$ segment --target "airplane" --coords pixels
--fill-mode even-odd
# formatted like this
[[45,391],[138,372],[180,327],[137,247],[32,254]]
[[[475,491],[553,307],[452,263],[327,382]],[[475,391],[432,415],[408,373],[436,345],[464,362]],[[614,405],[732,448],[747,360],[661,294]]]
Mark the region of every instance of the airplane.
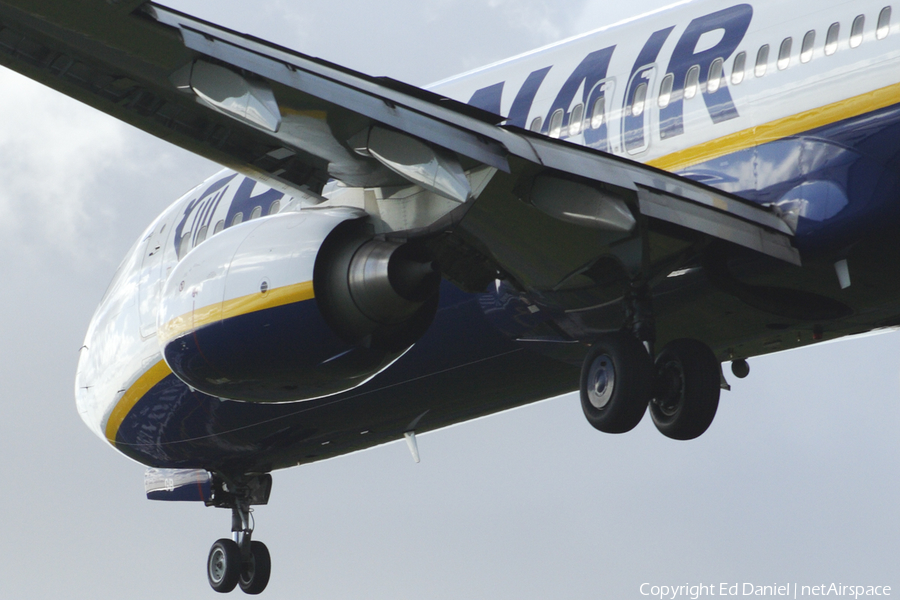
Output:
[[144,1],[0,1],[0,61],[14,70],[226,167],[176,201],[147,227],[119,267],[89,326],[74,383],[78,409],[87,426],[121,453],[147,466],[145,486],[150,499],[200,501],[232,511],[232,536],[213,543],[206,566],[212,589],[260,594],[268,583],[272,563],[266,546],[253,538],[251,506],[268,502],[273,471],[404,439],[417,458],[416,434],[576,390],[588,423],[605,433],[633,430],[648,410],[660,433],[677,440],[695,439],[711,426],[726,380],[720,364],[729,361],[735,377],[748,376],[747,358],[900,324],[896,290],[895,195],[897,22],[888,3],[685,2],[420,89],[385,78],[370,77]]

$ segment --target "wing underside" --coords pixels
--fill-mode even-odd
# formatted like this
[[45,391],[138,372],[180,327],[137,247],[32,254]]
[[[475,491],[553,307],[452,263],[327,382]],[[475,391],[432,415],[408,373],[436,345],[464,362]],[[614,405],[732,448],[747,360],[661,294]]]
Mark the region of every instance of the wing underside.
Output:
[[[614,300],[628,281],[659,279],[690,262],[711,242],[727,242],[788,263],[800,264],[789,227],[774,210],[641,164],[503,125],[503,118],[427,91],[384,78],[373,78],[224,29],[152,3],[96,0],[17,0],[0,2],[0,63],[152,134],[312,203],[354,201],[372,213],[384,237],[425,239],[438,257],[445,276],[466,289],[478,289],[494,279],[506,279],[541,305],[570,314]],[[323,190],[337,180],[344,191],[325,199]]]

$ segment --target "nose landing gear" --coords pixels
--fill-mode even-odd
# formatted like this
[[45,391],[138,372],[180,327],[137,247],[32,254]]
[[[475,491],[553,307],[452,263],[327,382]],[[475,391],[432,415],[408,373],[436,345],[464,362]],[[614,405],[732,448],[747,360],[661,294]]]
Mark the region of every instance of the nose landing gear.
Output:
[[260,594],[267,587],[271,570],[271,559],[267,547],[261,542],[252,540],[253,524],[251,504],[266,504],[271,487],[271,476],[265,475],[247,479],[239,485],[232,484],[230,490],[228,483],[218,481],[215,505],[232,509],[232,539],[223,538],[216,541],[212,546],[208,555],[207,568],[208,581],[213,590],[220,593],[229,593],[239,585],[245,593],[253,595]]

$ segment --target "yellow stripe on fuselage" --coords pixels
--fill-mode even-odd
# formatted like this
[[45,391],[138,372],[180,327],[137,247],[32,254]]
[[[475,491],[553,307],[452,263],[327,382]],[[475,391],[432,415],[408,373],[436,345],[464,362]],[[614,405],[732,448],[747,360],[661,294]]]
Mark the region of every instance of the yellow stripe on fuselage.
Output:
[[863,115],[896,104],[900,101],[900,84],[894,84],[870,92],[753,127],[650,160],[647,164],[671,172],[676,172],[696,164],[765,143],[799,134],[846,119]]
[[115,444],[117,433],[126,416],[139,400],[152,388],[172,372],[166,363],[160,360],[140,376],[134,384],[125,391],[110,414],[105,429],[106,437],[110,443]]
[[212,323],[262,310],[308,300],[314,298],[313,282],[309,281],[273,289],[263,293],[256,293],[200,308],[170,320],[160,329],[159,336],[161,343],[165,343],[186,333]]

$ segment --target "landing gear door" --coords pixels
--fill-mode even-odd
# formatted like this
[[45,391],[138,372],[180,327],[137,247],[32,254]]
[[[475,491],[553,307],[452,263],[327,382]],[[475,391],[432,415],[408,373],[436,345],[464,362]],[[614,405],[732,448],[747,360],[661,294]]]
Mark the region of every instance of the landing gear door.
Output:
[[162,283],[162,268],[165,243],[169,232],[166,222],[155,226],[148,238],[144,249],[139,284],[139,297],[138,306],[140,318],[140,336],[145,339],[156,335],[158,309]]
[[650,99],[656,71],[655,65],[648,65],[638,69],[631,78],[626,89],[622,125],[622,138],[625,151],[630,155],[636,155],[648,150],[650,143]]

